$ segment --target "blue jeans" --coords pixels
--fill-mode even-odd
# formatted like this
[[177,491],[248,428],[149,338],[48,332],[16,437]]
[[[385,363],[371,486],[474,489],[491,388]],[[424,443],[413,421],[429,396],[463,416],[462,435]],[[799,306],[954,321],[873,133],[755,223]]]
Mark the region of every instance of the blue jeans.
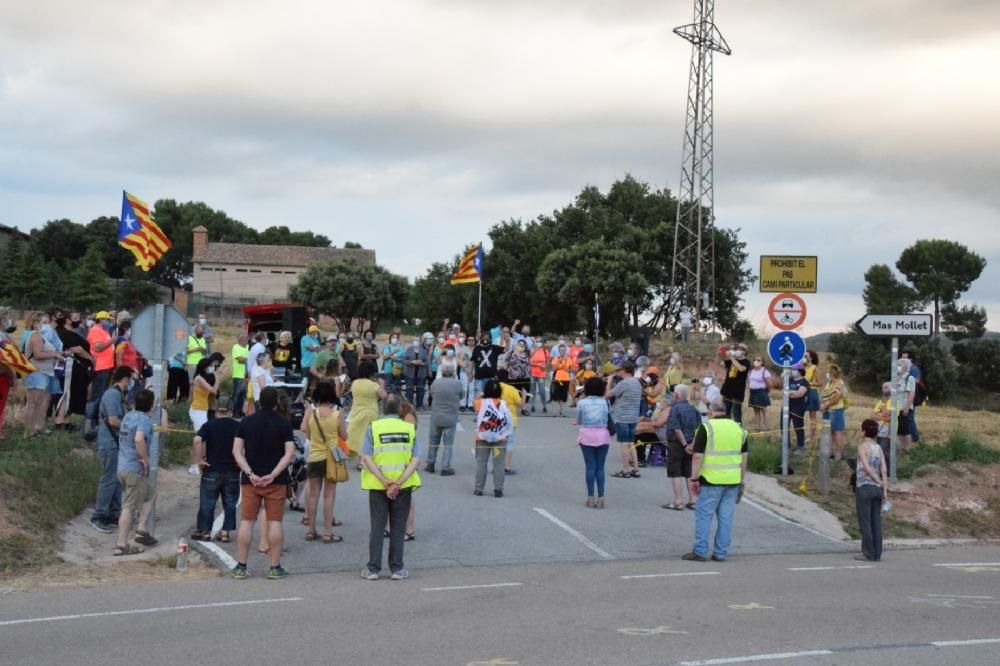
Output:
[[535,399],[540,398],[543,411],[546,411],[546,402],[545,377],[539,378],[532,378],[531,382],[532,390],[531,406],[533,411],[535,406]]
[[235,471],[226,472],[222,471],[213,471],[209,468],[202,473],[200,485],[200,504],[197,516],[197,531],[210,532],[213,526],[215,506],[221,495],[224,515],[223,530],[230,531],[236,529],[236,513],[237,503],[240,493],[239,473]]
[[[233,379],[233,390],[231,405],[231,413],[234,418],[242,418],[244,414],[243,409],[246,398],[246,378]],[[307,378],[311,375],[304,373]]]
[[99,405],[101,398],[106,390],[110,385],[112,370],[108,369],[95,372],[90,386],[91,392],[90,396],[91,400],[87,403],[86,412],[86,417],[90,422],[93,428],[97,428],[99,413]]
[[620,444],[633,444],[635,440],[636,423],[615,423],[616,428],[617,440]]
[[420,378],[410,378],[408,377],[406,381],[406,390],[405,395],[406,399],[418,409],[422,409],[426,385],[426,379]]
[[909,419],[910,435],[912,443],[915,444],[919,442],[920,438],[915,417],[917,406],[912,406],[909,412]]
[[474,397],[482,395],[486,384],[491,379],[474,379],[474,387],[475,393]]
[[605,493],[605,463],[607,454],[609,449],[609,445],[604,445],[596,447],[580,445],[586,468],[586,481],[588,497],[595,497],[595,481],[597,489],[597,497],[604,497]]
[[438,448],[443,442],[442,463],[442,469],[450,469],[452,462],[453,446],[456,430],[456,426],[445,427],[432,425],[431,429],[429,450],[427,461],[427,465],[435,465],[437,457]]
[[712,486],[703,484],[700,489],[695,511],[695,538],[693,552],[702,557],[708,557],[708,541],[713,517],[717,517],[717,528],[714,541],[713,554],[717,559],[725,559],[729,551],[736,500],[739,492],[739,486]]
[[92,516],[92,520],[102,522],[109,522],[117,520],[121,512],[122,489],[117,477],[118,449],[98,449],[97,456],[101,469],[101,473],[97,488],[95,507]]

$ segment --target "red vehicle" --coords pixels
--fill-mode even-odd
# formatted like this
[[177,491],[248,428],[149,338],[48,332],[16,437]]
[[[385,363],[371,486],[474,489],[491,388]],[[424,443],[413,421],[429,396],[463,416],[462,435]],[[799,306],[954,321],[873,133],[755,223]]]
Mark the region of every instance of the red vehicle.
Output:
[[311,317],[311,308],[301,305],[277,303],[246,306],[242,310],[245,317],[244,326],[245,330],[251,337],[257,332],[273,333],[275,338],[282,329],[291,331],[296,341],[306,333],[306,329],[315,322]]

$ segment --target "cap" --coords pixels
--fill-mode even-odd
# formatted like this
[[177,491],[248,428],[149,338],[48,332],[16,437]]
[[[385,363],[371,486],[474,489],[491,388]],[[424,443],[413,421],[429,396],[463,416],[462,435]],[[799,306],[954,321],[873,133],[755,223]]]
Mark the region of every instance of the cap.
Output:
[[328,342],[336,342],[339,338],[335,335],[329,334],[331,335],[326,336],[325,341]]
[[106,311],[98,311],[94,316],[94,321],[99,321],[105,319],[110,320],[111,318],[110,314]]
[[649,374],[654,374],[659,375],[659,371],[658,367],[654,366],[651,366],[646,369],[646,373]]
[[313,325],[309,326],[308,331],[310,333],[319,332],[320,329],[316,325]]

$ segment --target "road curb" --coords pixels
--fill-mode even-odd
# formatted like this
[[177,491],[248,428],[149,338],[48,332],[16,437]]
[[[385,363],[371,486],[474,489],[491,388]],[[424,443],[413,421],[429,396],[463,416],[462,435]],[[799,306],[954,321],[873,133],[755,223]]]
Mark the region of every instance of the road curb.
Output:
[[199,553],[203,560],[215,567],[222,573],[229,573],[236,564],[235,560],[219,546],[211,542],[204,542],[193,540],[188,543],[192,549]]
[[745,488],[746,495],[760,505],[784,519],[839,543],[849,543],[849,537],[838,518],[807,498],[793,493],[782,486],[772,477],[752,473],[748,473]]

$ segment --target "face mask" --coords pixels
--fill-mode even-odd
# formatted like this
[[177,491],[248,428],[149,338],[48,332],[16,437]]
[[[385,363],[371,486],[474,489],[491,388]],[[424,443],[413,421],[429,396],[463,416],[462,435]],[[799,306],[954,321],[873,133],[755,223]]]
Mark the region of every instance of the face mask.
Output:
[[86,322],[87,327],[89,328],[93,326],[94,324],[94,320],[90,319],[87,319]]
[[393,337],[391,338],[390,339],[390,343],[394,345],[398,343],[398,338],[394,337]]
[[675,364],[675,360],[673,359],[669,359],[668,363],[671,367],[672,366]]
[[206,368],[206,373],[210,375],[214,375],[215,373],[215,368],[213,367],[210,367]]
[[65,325],[66,321],[67,321],[65,317],[60,317],[55,320],[56,324],[56,326],[61,328]]
[[112,322],[108,320],[106,320],[103,324],[106,330],[111,331],[113,330],[114,326]]
[[890,390],[883,390],[882,395],[887,398],[892,396],[892,391]]
[[420,347],[421,343],[422,342],[418,339],[413,341],[413,346],[416,347]]
[[459,343],[464,345],[466,342],[466,338],[464,337],[459,337],[458,340]]
[[739,359],[743,358],[744,354],[741,350],[737,350],[733,352],[733,357],[737,359]]
[[622,357],[622,352],[618,351],[614,351],[616,352],[613,352],[613,357],[617,359]]
[[447,349],[446,355],[449,357],[454,357],[455,355],[455,350],[451,349],[449,349],[448,351]]
[[40,332],[45,335],[48,335],[52,333],[52,328],[50,324],[48,323],[43,323],[40,328]]
[[373,336],[369,335],[368,335],[364,337],[367,342],[372,342],[373,340]]
[[594,366],[590,363],[586,363],[585,365],[585,369],[587,370],[591,370],[593,367]]
[[901,366],[897,366],[897,373],[902,373],[903,371],[903,367]]
[[629,349],[627,352],[627,356],[630,358],[632,358],[635,354],[633,350]]
[[559,339],[558,341],[558,345],[562,345],[566,343],[565,339]]
[[800,371],[794,370],[791,375],[793,379],[800,379],[802,376]]
[[825,378],[827,382],[831,381],[831,375],[830,373],[826,373],[825,376]]
[[574,346],[576,346],[578,347],[582,345],[582,340],[578,339],[574,340]]
[[443,337],[438,337],[437,340],[438,344],[442,344],[445,342],[445,338]]
[[346,338],[342,337],[340,338],[338,338],[338,342],[342,344],[346,341]]
[[199,318],[198,321],[199,324],[203,325],[203,326],[207,324],[207,319],[203,318]]
[[353,343],[354,341],[354,336],[349,336],[345,339],[349,343]]
[[583,348],[584,351],[588,352],[588,353],[593,351],[593,346],[590,344],[585,344]]

